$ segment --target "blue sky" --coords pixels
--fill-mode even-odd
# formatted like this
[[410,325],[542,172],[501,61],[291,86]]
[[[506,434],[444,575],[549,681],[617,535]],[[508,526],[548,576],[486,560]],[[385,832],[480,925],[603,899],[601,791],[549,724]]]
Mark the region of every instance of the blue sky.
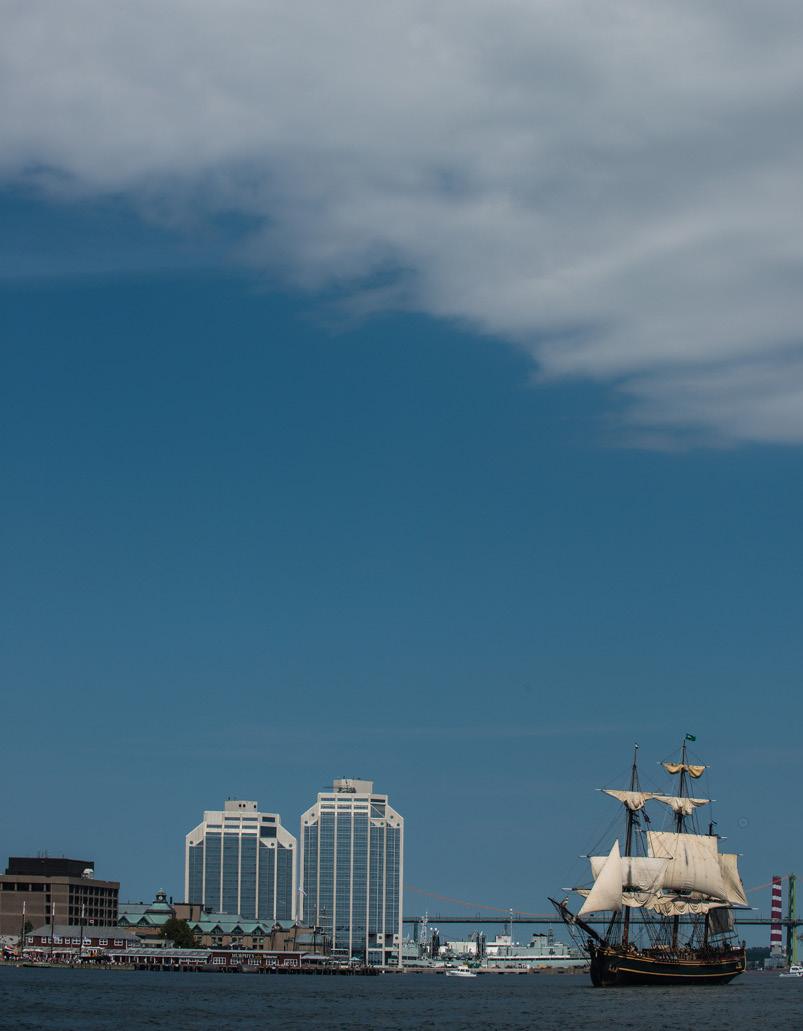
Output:
[[132,897],[181,893],[181,840],[203,811],[238,793],[280,811],[291,830],[318,790],[338,775],[373,777],[408,819],[407,882],[437,893],[532,911],[581,874],[573,857],[592,846],[617,809],[592,789],[624,778],[633,741],[641,743],[646,782],[689,731],[710,768],[717,818],[752,887],[797,867],[801,640],[803,210],[801,112],[800,7],[680,1],[661,10],[628,0],[582,3],[464,0],[288,5],[268,0],[121,5],[41,0],[9,10],[0,44],[8,102],[0,109],[0,391],[3,755],[11,790],[0,818],[0,846],[7,854],[46,851],[90,857]]
[[[280,811],[291,829],[318,789],[340,774],[373,777],[408,819],[407,881],[433,892],[539,912],[616,810],[592,790],[625,775],[632,741],[641,743],[645,778],[659,782],[653,762],[671,752],[688,729],[708,760],[723,833],[743,852],[748,887],[795,867],[801,838],[792,812],[801,766],[799,747],[801,453],[793,447],[655,452],[606,444],[611,403],[598,387],[533,385],[527,359],[513,349],[427,317],[399,314],[347,322],[327,298],[275,291],[232,268],[192,270],[168,252],[162,268],[7,279],[3,285],[2,505],[4,758],[10,782],[0,833],[5,853],[48,851],[96,858],[99,873],[122,880],[124,896],[145,897],[160,886],[180,896],[182,837],[203,811],[238,793]],[[12,192],[2,210],[27,228],[16,240],[65,240],[99,228],[105,213],[19,200]],[[97,250],[165,246],[132,218],[116,219]],[[411,893],[408,909],[434,904]]]

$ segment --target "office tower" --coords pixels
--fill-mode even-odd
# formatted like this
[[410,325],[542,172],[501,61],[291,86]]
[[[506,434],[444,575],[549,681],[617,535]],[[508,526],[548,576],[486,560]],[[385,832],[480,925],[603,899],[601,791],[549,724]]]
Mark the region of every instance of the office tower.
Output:
[[301,821],[300,879],[302,886],[302,915],[307,924],[322,928],[335,956],[354,958],[373,965],[400,963],[402,938],[402,905],[404,820],[389,804],[387,795],[374,793],[372,780],[334,780],[332,790],[319,793],[315,804],[303,814]]
[[201,903],[212,911],[261,920],[295,919],[295,860],[296,838],[282,827],[279,814],[258,812],[256,801],[227,800],[223,811],[205,811],[202,823],[185,836],[185,902]]
[[83,918],[89,924],[115,926],[118,918],[119,882],[95,879],[93,860],[40,857],[10,857],[4,876],[0,874],[0,935],[18,934],[23,923],[28,920],[36,927],[52,923],[79,927]]

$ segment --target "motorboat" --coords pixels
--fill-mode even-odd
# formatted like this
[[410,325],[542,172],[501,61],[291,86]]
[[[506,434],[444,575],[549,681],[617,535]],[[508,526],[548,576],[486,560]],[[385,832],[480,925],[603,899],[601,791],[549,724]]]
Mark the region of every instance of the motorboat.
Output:
[[471,969],[468,965],[462,964],[454,968],[447,968],[445,971],[446,976],[456,977],[473,978],[477,976],[476,971]]

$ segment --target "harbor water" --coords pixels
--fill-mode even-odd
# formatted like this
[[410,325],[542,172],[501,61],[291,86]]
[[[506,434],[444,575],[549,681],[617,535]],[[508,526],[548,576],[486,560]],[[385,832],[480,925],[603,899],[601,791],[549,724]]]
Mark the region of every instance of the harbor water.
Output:
[[696,1031],[734,1031],[761,1028],[803,1028],[803,980],[749,973],[726,987],[593,989],[584,975],[483,975],[471,980],[432,975],[393,975],[374,977],[328,977],[277,975],[232,975],[17,968],[0,968],[0,1028],[18,1031],[115,1031],[162,1028],[172,1031],[197,1031],[202,1028],[229,1029],[366,1029],[506,1029],[548,1031],[582,1031],[633,1029],[637,1031],[671,1031],[694,1027]]

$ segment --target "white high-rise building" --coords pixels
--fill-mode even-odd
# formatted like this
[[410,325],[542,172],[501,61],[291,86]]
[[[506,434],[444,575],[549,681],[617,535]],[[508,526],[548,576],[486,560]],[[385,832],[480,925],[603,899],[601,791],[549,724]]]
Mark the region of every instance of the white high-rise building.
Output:
[[295,919],[296,890],[296,838],[282,826],[279,814],[259,812],[256,801],[227,800],[222,811],[205,811],[202,822],[185,836],[185,901],[200,903],[219,913],[234,914],[255,920]]
[[315,804],[303,814],[301,821],[300,856],[300,879],[302,887],[301,915],[307,924],[321,927],[336,957],[355,958],[375,966],[401,962],[402,930],[404,820],[389,804],[387,795],[374,793],[372,781],[342,779],[333,781],[333,790],[319,793]]

